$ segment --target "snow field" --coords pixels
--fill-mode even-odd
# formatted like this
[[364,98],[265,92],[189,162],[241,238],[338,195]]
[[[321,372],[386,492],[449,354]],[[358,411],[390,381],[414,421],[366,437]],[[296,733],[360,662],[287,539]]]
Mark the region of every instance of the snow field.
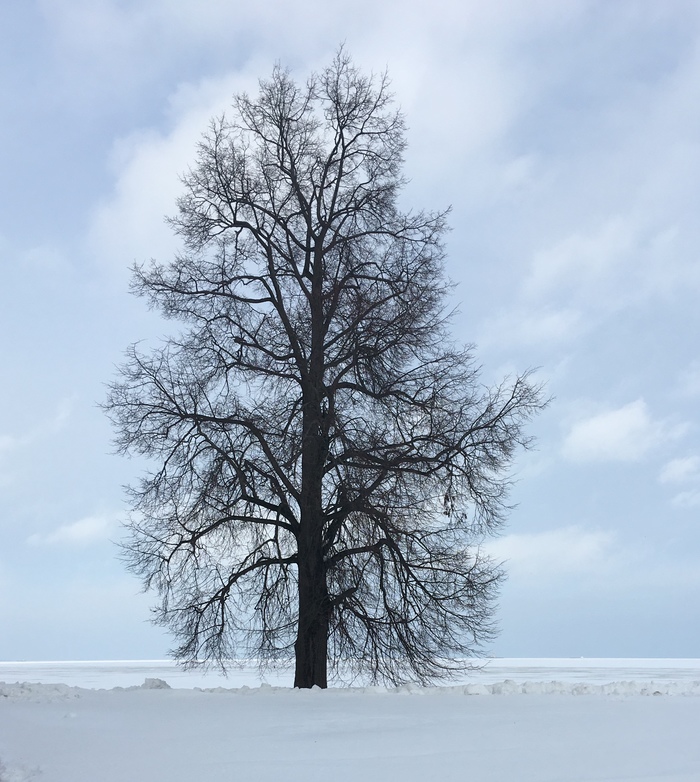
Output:
[[[508,679],[475,681],[450,687],[355,688],[303,691],[267,685],[252,687],[169,688],[161,675],[165,666],[123,665],[121,675],[153,672],[142,685],[95,690],[56,683],[0,683],[0,757],[5,763],[0,782],[266,782],[270,781],[353,782],[442,780],[449,782],[697,782],[700,778],[700,696],[698,669],[647,666],[646,672],[657,675],[640,681],[624,675],[640,668],[618,666],[619,681],[603,683],[585,681],[582,668],[559,666],[560,680],[536,681],[536,672],[551,674],[554,665],[506,666],[499,660],[498,670],[510,672]],[[108,679],[120,672],[116,662]]]

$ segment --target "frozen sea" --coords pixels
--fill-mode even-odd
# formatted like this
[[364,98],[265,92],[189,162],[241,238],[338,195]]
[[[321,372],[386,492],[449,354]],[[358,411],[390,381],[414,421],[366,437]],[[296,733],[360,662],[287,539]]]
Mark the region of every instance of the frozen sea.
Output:
[[230,782],[279,780],[319,782],[451,780],[488,782],[700,782],[700,660],[596,659],[493,659],[478,661],[478,668],[451,687],[335,688],[300,692],[290,688],[291,672],[280,669],[261,678],[252,665],[233,669],[226,678],[215,672],[185,671],[169,661],[0,662],[0,782]]

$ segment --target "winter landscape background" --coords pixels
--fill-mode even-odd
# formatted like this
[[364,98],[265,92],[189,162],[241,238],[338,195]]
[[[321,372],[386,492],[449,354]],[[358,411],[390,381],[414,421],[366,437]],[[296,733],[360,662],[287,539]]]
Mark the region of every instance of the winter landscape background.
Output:
[[[698,351],[700,272],[700,6],[692,0],[437,0],[429,6],[412,0],[357,1],[349,14],[321,0],[253,4],[215,0],[30,0],[0,4],[0,90],[6,110],[0,128],[0,397],[0,700],[0,781],[80,782],[305,779],[424,780],[695,782],[699,778],[700,586],[700,355]],[[147,622],[149,602],[114,555],[124,509],[121,487],[145,466],[110,454],[110,430],[97,405],[127,343],[159,336],[164,325],[128,294],[128,267],[135,261],[170,258],[177,246],[162,217],[171,213],[200,132],[237,90],[252,90],[278,59],[300,77],[327,63],[342,40],[362,69],[389,70],[409,124],[405,205],[432,208],[453,204],[447,266],[455,287],[454,338],[475,343],[486,381],[534,365],[555,401],[531,429],[539,445],[518,464],[509,526],[502,537],[484,544],[509,570],[497,616],[502,632],[487,653],[538,658],[497,660],[452,689],[291,691],[286,671],[264,688],[252,670],[202,678],[164,664],[83,661],[165,657],[171,639]]]

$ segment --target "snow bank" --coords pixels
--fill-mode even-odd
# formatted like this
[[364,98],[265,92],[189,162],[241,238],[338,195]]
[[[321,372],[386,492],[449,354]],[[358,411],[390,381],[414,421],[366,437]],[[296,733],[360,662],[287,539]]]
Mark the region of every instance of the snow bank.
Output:
[[[445,696],[506,696],[529,695],[584,696],[700,696],[700,680],[690,681],[617,681],[601,684],[584,683],[568,681],[518,681],[507,679],[502,681],[489,684],[478,683],[452,686],[424,687],[409,684],[394,688],[376,687],[364,687],[330,688],[324,691],[316,687],[309,691],[303,691],[263,684],[258,687],[243,686],[236,688],[217,687],[203,688],[187,688],[193,692],[243,697],[258,696],[294,696],[310,693],[322,697],[329,694],[343,697],[366,696],[440,695]],[[96,690],[60,684],[47,684],[26,682],[10,683],[0,682],[0,699],[23,700],[42,702],[76,699]],[[96,691],[117,694],[141,690],[173,690],[166,681],[158,678],[146,678],[143,685],[102,689]]]

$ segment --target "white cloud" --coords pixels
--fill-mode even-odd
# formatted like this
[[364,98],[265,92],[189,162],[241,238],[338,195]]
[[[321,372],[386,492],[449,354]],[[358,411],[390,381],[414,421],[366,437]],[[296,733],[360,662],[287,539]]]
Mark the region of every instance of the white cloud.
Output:
[[531,270],[524,289],[526,296],[536,298],[545,297],[555,292],[567,291],[571,295],[574,291],[578,297],[582,291],[590,292],[592,288],[597,289],[598,296],[602,286],[611,278],[618,267],[622,266],[637,242],[636,229],[627,219],[617,217],[606,221],[592,234],[574,233],[550,248],[535,253]]
[[686,485],[685,489],[674,496],[671,501],[672,506],[682,509],[689,509],[700,507],[700,457],[694,455],[670,460],[662,469],[658,478],[661,483],[679,486]]
[[55,414],[50,418],[39,422],[34,428],[19,435],[0,434],[0,455],[6,454],[19,448],[31,445],[48,437],[60,433],[65,427],[71,415],[73,407],[73,399],[68,398],[62,400],[57,404]]
[[700,507],[700,489],[698,490],[691,490],[682,492],[676,495],[672,500],[672,505],[678,508],[685,509],[690,509]]
[[522,290],[524,299],[532,304],[543,301],[558,301],[587,310],[590,316],[595,313],[613,313],[631,305],[655,297],[666,296],[683,287],[693,286],[698,276],[695,262],[683,257],[682,243],[678,225],[669,225],[663,215],[640,207],[613,218],[604,217],[587,232],[577,230],[546,248],[536,250]]
[[688,456],[690,457],[677,458],[670,461],[662,468],[659,478],[661,483],[680,484],[700,480],[700,457],[696,456]]
[[587,327],[582,321],[580,312],[573,309],[557,309],[543,307],[536,310],[529,310],[524,308],[514,309],[507,313],[487,320],[482,324],[481,331],[476,341],[480,346],[489,346],[493,344],[515,346],[548,346],[565,344]]
[[[696,587],[700,581],[697,556],[669,558],[642,537],[636,540],[609,530],[587,530],[577,526],[568,526],[535,533],[512,534],[487,542],[484,547],[486,553],[503,563],[509,579],[508,589],[531,587],[544,588],[551,592],[557,583],[568,590],[576,589],[611,591],[617,594],[649,589],[656,585],[662,590],[671,586],[685,588]],[[687,498],[689,507],[700,506],[700,491]]]
[[611,556],[615,537],[613,533],[606,531],[587,531],[574,526],[536,533],[508,535],[490,542],[485,547],[489,554],[500,560],[506,561],[506,570],[515,576],[547,580],[554,576],[579,574],[597,570],[604,566]]
[[639,399],[620,408],[601,413],[574,423],[564,441],[563,453],[566,458],[576,462],[613,461],[631,462],[640,460],[655,446],[667,439],[678,436],[680,429],[671,427],[665,423],[653,420],[643,399]]
[[[526,197],[501,213],[504,237],[495,236],[493,244],[500,256],[511,254],[515,261],[501,279],[514,279],[519,289],[503,307],[506,315],[519,310],[523,324],[536,319],[542,310],[578,312],[583,327],[562,332],[563,340],[576,340],[603,324],[612,331],[619,328],[613,317],[622,310],[645,307],[650,302],[665,308],[700,287],[700,265],[698,261],[697,184],[700,171],[700,149],[694,136],[699,110],[694,96],[700,74],[700,48],[689,40],[687,48],[667,51],[664,66],[635,82],[634,88],[619,90],[611,88],[615,78],[626,79],[621,73],[605,81],[606,66],[595,66],[566,94],[546,87],[527,97],[534,102],[531,109],[552,120],[553,136],[521,137],[523,112],[508,127],[503,148],[536,161],[535,179],[546,186],[529,187]],[[607,19],[621,32],[627,21],[641,31],[650,31],[661,19],[642,14],[633,19],[606,9]],[[632,63],[637,53],[621,47],[618,60],[612,57],[607,64],[618,68],[620,62]],[[509,330],[495,330],[509,348],[512,344]],[[686,384],[700,395],[699,374]],[[681,24],[684,15],[674,12],[674,27]],[[483,195],[489,192],[481,178],[478,183]],[[508,244],[508,236],[519,236],[518,243]],[[521,96],[515,108],[528,107]],[[561,66],[572,65],[568,57],[562,57]]]
[[[268,77],[275,58],[296,69],[294,75],[302,81],[308,69],[326,66],[332,53],[343,40],[362,69],[383,71],[388,65],[394,91],[408,118],[411,149],[406,168],[422,197],[435,186],[440,194],[436,207],[446,206],[458,193],[483,202],[485,188],[518,188],[531,174],[536,155],[508,153],[506,162],[496,162],[500,173],[494,176],[492,156],[484,151],[498,146],[516,120],[531,104],[537,89],[520,62],[513,61],[510,49],[513,43],[570,23],[586,6],[581,0],[534,0],[525,8],[513,0],[499,0],[485,5],[479,0],[440,0],[429,15],[418,1],[374,3],[362,0],[351,15],[343,16],[317,0],[305,0],[293,15],[280,0],[243,6],[206,0],[196,6],[153,0],[131,7],[112,2],[88,3],[84,0],[69,0],[51,7],[50,16],[65,46],[74,54],[89,46],[91,59],[114,58],[120,50],[128,51],[128,67],[133,67],[133,55],[157,59],[205,41],[208,49],[231,48],[239,38],[255,56],[225,57],[229,74],[192,85],[180,85],[171,100],[169,131],[145,129],[120,140],[115,147],[116,180],[113,192],[94,212],[88,245],[91,257],[105,258],[118,267],[130,266],[136,260],[170,257],[178,245],[162,217],[175,211],[175,197],[182,191],[177,177],[194,160],[195,146],[211,117],[228,107],[232,94],[243,89],[256,93],[258,77]],[[160,45],[154,54],[151,43],[156,34]]]
[[26,541],[32,545],[53,545],[84,546],[107,539],[114,526],[114,516],[91,516],[59,527],[50,533],[42,534],[37,533],[30,536]]
[[301,0],[292,7],[286,0],[270,0],[264,3],[227,3],[220,0],[200,0],[196,3],[167,0],[144,0],[138,3],[124,3],[117,0],[62,0],[55,2],[44,0],[42,4],[55,34],[67,49],[105,57],[152,40],[157,31],[165,49],[179,41],[195,46],[207,45],[217,47],[254,37],[258,48],[275,45],[279,54],[295,46],[306,52],[316,50],[330,40],[332,47],[339,41],[359,33],[368,38],[378,35],[380,41],[418,36],[451,44],[467,36],[477,42],[501,43],[565,23],[585,10],[585,0],[531,0],[526,5],[518,0],[494,0],[486,4],[478,0],[435,0],[428,14],[420,0],[384,0],[380,3],[358,0],[351,13],[340,13],[335,5],[321,0]]
[[176,214],[176,198],[183,193],[179,177],[194,161],[197,144],[208,127],[211,119],[229,109],[233,94],[256,85],[253,75],[247,72],[216,80],[204,80],[197,84],[183,84],[170,98],[171,130],[165,133],[148,130],[134,133],[117,141],[113,147],[112,162],[116,177],[113,193],[96,208],[93,214],[87,242],[90,254],[114,269],[125,269],[134,263],[156,258],[161,261],[170,260],[180,244],[165,220],[165,216]]

